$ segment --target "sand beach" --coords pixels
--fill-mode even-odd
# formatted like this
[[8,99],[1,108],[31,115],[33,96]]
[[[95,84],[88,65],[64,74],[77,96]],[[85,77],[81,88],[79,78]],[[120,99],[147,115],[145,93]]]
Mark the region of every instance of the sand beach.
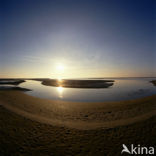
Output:
[[116,102],[75,102],[60,101],[41,99],[27,95],[20,91],[0,91],[0,126],[1,124],[0,132],[1,143],[0,155],[6,155],[10,153],[15,153],[12,155],[86,155],[120,155],[122,144],[144,144],[152,146],[156,144],[155,140],[156,134],[155,135],[156,125],[156,95],[139,99],[126,101]]

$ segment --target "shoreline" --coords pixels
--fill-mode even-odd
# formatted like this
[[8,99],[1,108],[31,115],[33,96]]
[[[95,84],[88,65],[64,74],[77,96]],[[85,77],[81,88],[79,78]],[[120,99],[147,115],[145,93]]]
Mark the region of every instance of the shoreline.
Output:
[[124,101],[116,102],[75,102],[59,101],[42,99],[34,97],[27,95],[22,92],[18,91],[0,91],[0,103],[3,103],[3,107],[20,115],[25,117],[39,122],[48,124],[56,126],[63,126],[71,128],[74,128],[82,130],[87,130],[101,128],[113,128],[117,126],[132,124],[149,118],[156,115],[156,95],[151,96],[140,99]]
[[[72,102],[68,102],[49,100],[41,99],[27,95],[23,92],[19,91],[0,91],[0,141],[0,155],[26,156],[35,155],[47,156],[52,155],[64,155],[62,156],[77,155],[82,156],[87,155],[94,156],[96,155],[101,156],[105,155],[116,156],[120,156],[123,143],[129,146],[132,144],[150,147],[154,147],[156,143],[155,136],[156,138],[156,111],[156,95],[140,99],[118,102],[102,102],[98,103],[94,102],[90,103]],[[50,119],[50,123],[44,122],[39,118],[36,118],[38,114],[41,117],[56,119],[55,125]],[[11,107],[18,109],[19,113],[10,109],[8,108]],[[30,116],[26,116],[29,115],[35,115],[35,119]],[[96,124],[100,122],[101,126]],[[25,112],[28,115],[24,115]],[[64,124],[68,122],[68,124]]]

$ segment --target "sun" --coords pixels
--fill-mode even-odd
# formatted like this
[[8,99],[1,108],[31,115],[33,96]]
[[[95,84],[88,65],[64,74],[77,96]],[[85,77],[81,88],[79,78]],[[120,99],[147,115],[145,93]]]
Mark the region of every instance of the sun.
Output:
[[56,67],[57,71],[59,72],[63,72],[65,68],[66,67],[62,64],[58,64]]
[[63,82],[62,81],[62,79],[65,73],[66,67],[63,63],[59,62],[61,63],[57,63],[55,66],[55,70],[56,76],[58,80],[59,83]]

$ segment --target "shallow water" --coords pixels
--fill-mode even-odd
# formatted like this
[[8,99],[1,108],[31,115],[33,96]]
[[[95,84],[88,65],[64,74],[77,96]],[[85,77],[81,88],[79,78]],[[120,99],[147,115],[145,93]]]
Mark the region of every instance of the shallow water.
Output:
[[152,83],[148,82],[153,79],[150,78],[129,78],[125,79],[112,79],[115,80],[114,85],[109,88],[96,89],[92,89],[68,88],[58,87],[46,86],[42,85],[40,81],[36,81],[28,80],[25,82],[20,84],[19,87],[27,88],[33,90],[31,91],[26,92],[26,94],[37,97],[41,98],[57,100],[72,101],[96,102],[99,101],[117,101],[133,99],[139,98],[156,94],[156,88]]

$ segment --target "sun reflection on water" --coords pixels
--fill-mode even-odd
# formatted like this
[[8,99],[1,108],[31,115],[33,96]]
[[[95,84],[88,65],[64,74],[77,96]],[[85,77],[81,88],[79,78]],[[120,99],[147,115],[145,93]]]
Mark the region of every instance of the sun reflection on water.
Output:
[[61,86],[57,87],[57,90],[60,98],[63,98],[63,94],[62,96],[63,92],[63,88],[64,87]]

